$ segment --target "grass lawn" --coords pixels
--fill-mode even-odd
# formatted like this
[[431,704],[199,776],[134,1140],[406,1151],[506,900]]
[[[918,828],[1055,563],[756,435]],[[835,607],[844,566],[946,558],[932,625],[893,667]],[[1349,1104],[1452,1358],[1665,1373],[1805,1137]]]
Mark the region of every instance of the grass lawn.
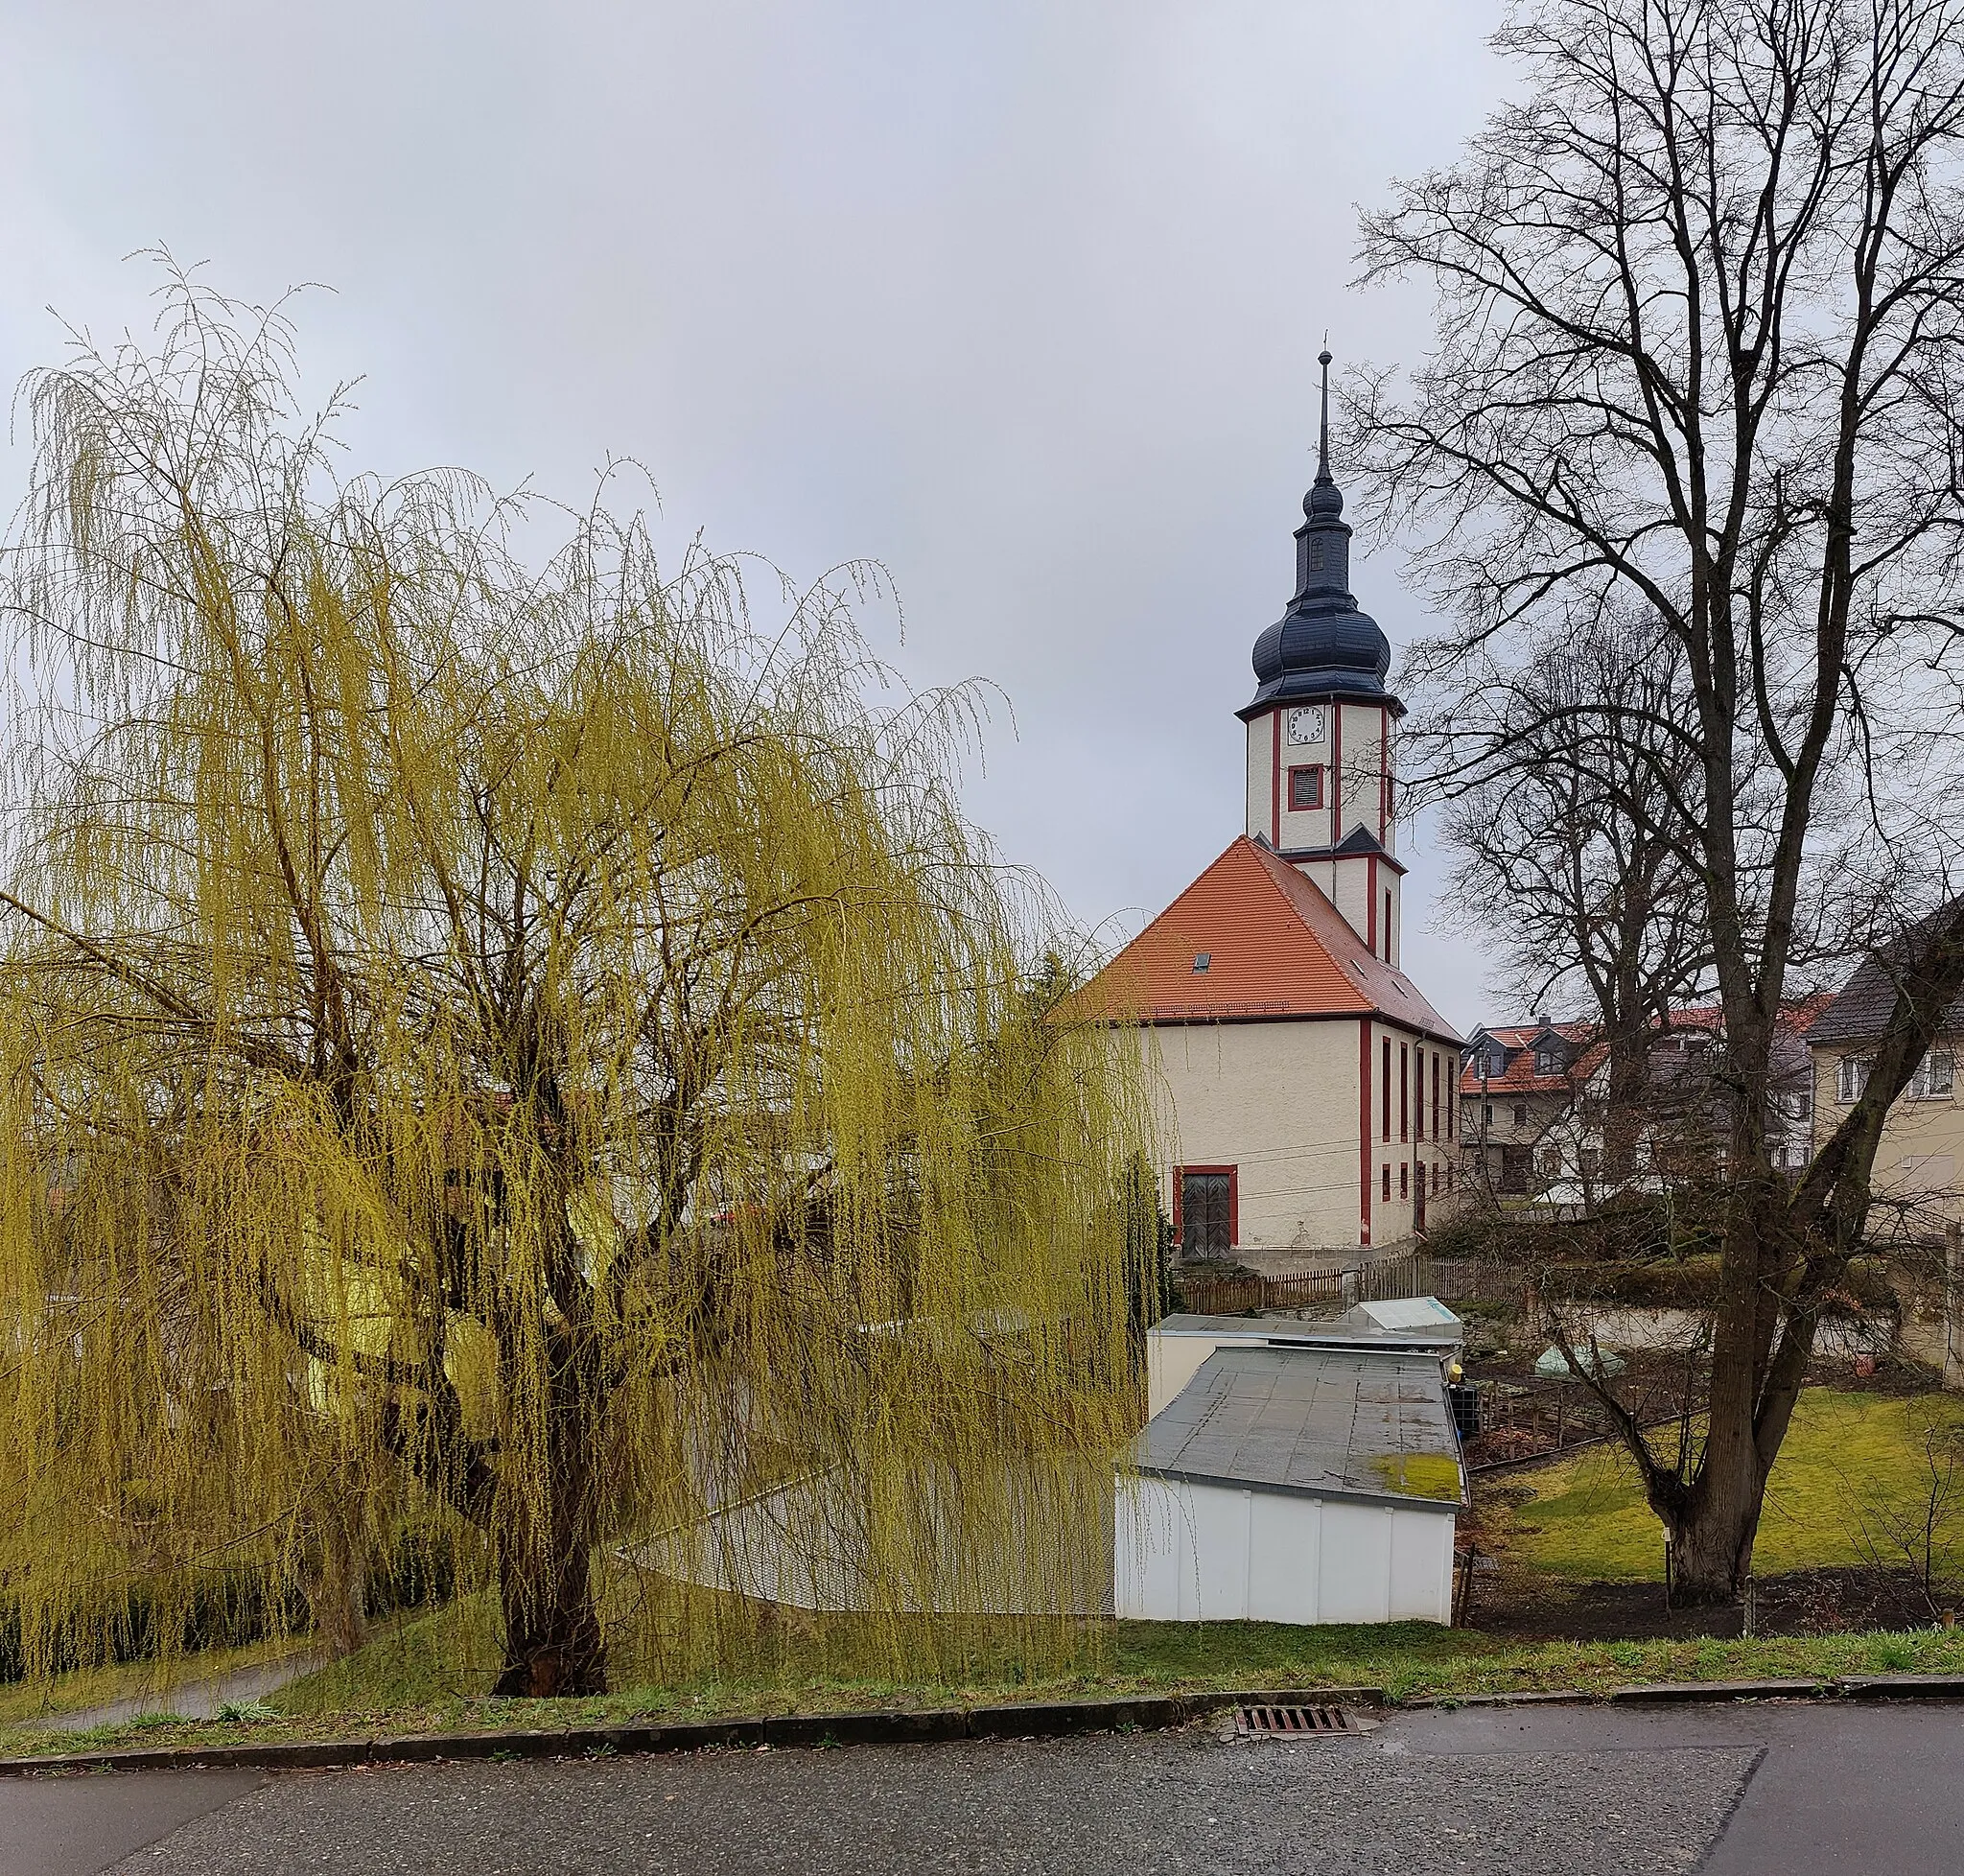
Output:
[[[1755,1570],[1762,1578],[1794,1570],[1862,1563],[1864,1523],[1877,1538],[1885,1561],[1901,1565],[1906,1559],[1889,1554],[1884,1528],[1892,1519],[1920,1528],[1930,1477],[1926,1443],[1929,1435],[1964,1433],[1964,1401],[1951,1396],[1900,1397],[1809,1389],[1802,1394],[1769,1483],[1755,1556]],[[1511,1558],[1550,1576],[1576,1582],[1663,1582],[1662,1529],[1638,1489],[1632,1466],[1621,1447],[1603,1444],[1563,1462],[1513,1476],[1533,1492],[1507,1520]],[[1949,1535],[1952,1562],[1964,1564],[1964,1503],[1960,1502]],[[1964,1467],[1958,1467],[1958,1498],[1964,1502]]]
[[0,1756],[21,1756],[109,1747],[579,1726],[770,1714],[951,1706],[1228,1688],[1379,1688],[1394,1701],[1578,1688],[1597,1692],[1645,1682],[1773,1677],[1829,1679],[1838,1675],[1904,1671],[1964,1673],[1964,1630],[1744,1641],[1700,1638],[1587,1643],[1525,1643],[1423,1624],[1311,1629],[1267,1624],[1100,1624],[1109,1667],[1049,1678],[896,1681],[846,1676],[754,1678],[737,1674],[683,1686],[634,1684],[609,1696],[569,1700],[505,1700],[456,1688],[441,1658],[440,1617],[409,1626],[273,1698],[271,1717],[221,1724],[154,1716],[78,1734],[31,1724],[0,1729]]
[[[1964,1673],[1964,1628],[1733,1640],[1687,1636],[1591,1642],[1528,1640],[1421,1624],[1306,1628],[1268,1624],[1083,1623],[1073,1663],[1031,1673],[1014,1625],[924,1620],[908,1644],[914,1671],[899,1678],[859,1617],[797,1617],[759,1628],[746,1653],[649,1677],[632,1673],[629,1648],[616,1649],[620,1691],[601,1698],[554,1701],[492,1700],[496,1652],[489,1599],[476,1595],[426,1615],[396,1617],[356,1653],[273,1695],[270,1716],[218,1724],[153,1717],[82,1734],[54,1731],[27,1706],[57,1704],[50,1694],[0,1688],[0,1756],[117,1746],[573,1726],[763,1714],[987,1704],[1204,1689],[1375,1687],[1394,1700],[1762,1677],[1829,1679],[1843,1674],[1912,1671]],[[1942,1397],[1902,1398],[1811,1390],[1803,1396],[1771,1486],[1758,1554],[1762,1575],[1860,1561],[1860,1521],[1878,1506],[1908,1507],[1926,1487],[1926,1436],[1964,1429],[1964,1402]],[[1616,1450],[1603,1446],[1514,1479],[1533,1494],[1506,1516],[1509,1562],[1568,1582],[1646,1582],[1661,1578],[1660,1532]],[[70,1709],[116,1698],[122,1690],[99,1680],[58,1690]],[[700,1636],[717,1626],[683,1610],[669,1638]],[[179,1664],[179,1681],[219,1670],[204,1659]]]

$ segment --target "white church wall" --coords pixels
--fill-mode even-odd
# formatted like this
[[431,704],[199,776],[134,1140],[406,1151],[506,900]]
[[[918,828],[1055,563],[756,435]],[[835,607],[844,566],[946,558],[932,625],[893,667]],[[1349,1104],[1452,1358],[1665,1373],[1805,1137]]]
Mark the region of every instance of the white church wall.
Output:
[[1145,1032],[1155,1055],[1161,1138],[1166,1142],[1165,1191],[1170,1211],[1174,1169],[1181,1164],[1236,1168],[1237,1244],[1251,1248],[1344,1248],[1359,1243],[1359,1039],[1354,1018],[1157,1026]]
[[[1371,1248],[1386,1249],[1413,1236],[1417,1225],[1417,1182],[1426,1180],[1428,1224],[1438,1224],[1458,1203],[1460,1141],[1443,1134],[1450,1114],[1457,1127],[1457,1050],[1385,1023],[1372,1023],[1369,1119]],[[1438,1059],[1441,1093],[1436,1133],[1430,1095],[1433,1059]],[[1401,1062],[1408,1079],[1409,1106],[1400,1099]],[[1389,1046],[1390,1104],[1385,1101],[1386,1043]],[[1426,1066],[1422,1082],[1419,1070],[1421,1058]]]

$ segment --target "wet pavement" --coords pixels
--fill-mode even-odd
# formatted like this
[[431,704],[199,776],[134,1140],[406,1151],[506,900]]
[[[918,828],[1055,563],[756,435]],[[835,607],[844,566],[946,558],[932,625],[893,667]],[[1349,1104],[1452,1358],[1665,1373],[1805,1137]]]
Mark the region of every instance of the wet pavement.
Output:
[[711,1753],[587,1761],[377,1768],[333,1772],[123,1774],[0,1780],[0,1871],[6,1876],[234,1876],[348,1871],[366,1876],[614,1876],[615,1872],[758,1876],[937,1871],[1013,1876],[1157,1876],[1168,1871],[1355,1872],[1431,1876],[1486,1866],[1524,1876],[1695,1870],[1920,1876],[1964,1865],[1964,1706],[1798,1703],[1661,1710],[1549,1706],[1397,1714],[1365,1737],[1225,1743],[1217,1728],[1044,1741]]

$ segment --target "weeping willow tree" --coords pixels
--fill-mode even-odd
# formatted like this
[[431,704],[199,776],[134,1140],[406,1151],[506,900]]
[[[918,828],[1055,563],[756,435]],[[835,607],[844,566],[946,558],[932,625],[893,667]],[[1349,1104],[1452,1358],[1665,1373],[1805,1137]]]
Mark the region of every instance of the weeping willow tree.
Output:
[[[382,483],[333,472],[334,417],[300,419],[290,328],[172,275],[156,343],[88,348],[26,384],[35,465],[9,567],[15,687],[0,933],[0,1500],[16,1512],[0,1562],[35,1666],[108,1645],[136,1584],[167,1639],[211,1568],[245,1574],[269,1608],[310,1602],[323,1630],[405,1523],[441,1534],[464,1594],[481,1584],[497,1612],[502,1693],[579,1693],[606,1685],[608,1580],[626,1560],[678,1599],[689,1585],[674,1543],[775,1492],[773,1581],[807,1581],[847,1543],[858,1607],[902,1654],[920,1611],[999,1605],[1005,1542],[1033,1644],[1068,1630],[1082,1531],[1044,1511],[1042,1467],[1101,1465],[1135,1410],[1127,1347],[1125,1165],[1141,1112],[1103,1031],[1071,1022],[1033,974],[1034,908],[952,806],[949,774],[974,714],[960,694],[880,709],[843,588],[794,596],[782,631],[755,631],[733,566],[699,555],[667,573],[633,515],[512,509],[456,473]],[[690,1620],[741,1624],[758,1604],[726,1570]],[[557,552],[520,551],[557,517]]]

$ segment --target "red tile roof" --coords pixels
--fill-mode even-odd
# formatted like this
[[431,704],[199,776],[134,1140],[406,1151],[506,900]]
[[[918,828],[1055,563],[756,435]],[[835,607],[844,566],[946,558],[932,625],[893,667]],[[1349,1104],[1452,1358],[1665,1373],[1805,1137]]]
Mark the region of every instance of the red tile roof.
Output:
[[[1508,1049],[1506,1072],[1482,1083],[1477,1072],[1477,1057],[1469,1056],[1462,1065],[1460,1087],[1464,1095],[1573,1094],[1599,1069],[1607,1052],[1607,1044],[1596,1039],[1600,1025],[1594,1020],[1485,1027],[1483,1033]],[[1782,1038],[1801,1037],[1834,1000],[1831,993],[1816,993],[1783,1005],[1775,1023]],[[1675,1031],[1722,1033],[1723,1014],[1719,1004],[1673,1008],[1668,1020],[1654,1026],[1656,1035],[1667,1036]],[[1578,1049],[1566,1068],[1549,1076],[1534,1073],[1533,1041],[1550,1030]]]
[[1454,1044],[1461,1039],[1402,973],[1374,955],[1317,885],[1268,849],[1242,835],[1231,844],[1080,994],[1102,1013],[1161,1023],[1371,1014]]
[[[1460,1085],[1462,1095],[1556,1093],[1570,1096],[1593,1069],[1600,1052],[1588,1046],[1597,1027],[1593,1021],[1578,1021],[1486,1027],[1482,1033],[1504,1045],[1508,1055],[1505,1071],[1482,1084],[1473,1056],[1462,1065]],[[1572,1045],[1583,1045],[1568,1066],[1548,1076],[1534,1073],[1533,1040],[1551,1031]]]

